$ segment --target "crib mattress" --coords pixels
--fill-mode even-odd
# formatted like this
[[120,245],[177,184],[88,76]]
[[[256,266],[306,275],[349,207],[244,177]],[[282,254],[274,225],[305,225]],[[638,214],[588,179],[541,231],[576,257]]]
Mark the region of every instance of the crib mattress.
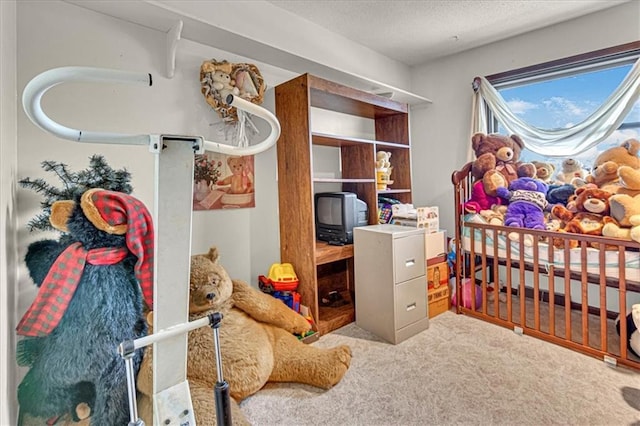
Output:
[[[587,274],[600,275],[600,250],[590,247],[586,248],[586,261],[584,266],[582,260],[582,248],[571,249],[568,262],[565,261],[565,250],[554,248],[553,253],[553,258],[549,258],[549,247],[547,243],[541,242],[537,244],[538,256],[538,264],[542,271],[548,270],[551,264],[554,268],[563,269],[569,268],[571,271],[579,273],[586,269]],[[605,253],[605,274],[607,278],[619,279],[621,267],[625,269],[625,280],[640,283],[640,252],[626,250],[621,264],[618,251],[608,249]],[[511,260],[520,261],[520,242],[509,240],[506,235],[500,234],[494,239],[494,233],[490,231],[486,232],[483,246],[483,238],[481,229],[475,229],[474,242],[474,253],[480,255],[484,253],[489,257],[494,257],[494,246],[497,245],[499,259],[507,259],[507,245],[510,244]],[[468,253],[471,249],[471,228],[463,225],[463,247]],[[534,247],[524,245],[523,261],[533,264],[534,260]],[[465,222],[474,221],[474,217],[468,217]]]

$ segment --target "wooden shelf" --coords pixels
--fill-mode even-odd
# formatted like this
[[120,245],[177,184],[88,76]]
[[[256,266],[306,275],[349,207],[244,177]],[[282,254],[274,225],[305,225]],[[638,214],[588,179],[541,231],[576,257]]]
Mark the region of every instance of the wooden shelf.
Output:
[[341,246],[330,245],[326,242],[316,241],[316,265],[320,265],[345,259],[352,258],[354,254],[353,248],[353,244],[348,244]]
[[[377,194],[392,194],[403,203],[412,203],[410,147],[408,120],[408,105],[332,82],[306,73],[294,79],[276,86],[276,114],[282,126],[277,151],[278,160],[281,262],[292,263],[300,281],[298,289],[302,304],[310,307],[321,333],[327,333],[355,320],[354,261],[353,245],[335,246],[316,241],[314,204],[314,195],[319,189],[316,184],[331,183],[340,185],[342,191],[352,192],[369,207],[369,224],[377,224]],[[312,132],[311,107],[321,108],[373,120],[375,132],[374,140],[341,135]],[[313,145],[331,147],[338,149],[341,167],[340,178],[312,176]],[[377,192],[375,161],[378,149],[391,152],[392,178],[395,188]],[[338,291],[349,303],[339,307],[322,306],[321,298],[332,291]]]

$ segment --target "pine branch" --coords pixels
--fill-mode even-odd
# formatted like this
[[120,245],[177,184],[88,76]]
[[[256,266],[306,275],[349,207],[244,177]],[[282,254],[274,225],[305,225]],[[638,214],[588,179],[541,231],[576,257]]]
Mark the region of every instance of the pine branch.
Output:
[[44,199],[40,203],[42,211],[28,222],[29,231],[40,230],[54,230],[49,221],[52,203],[61,200],[74,200],[88,189],[98,188],[130,194],[133,190],[130,184],[131,174],[125,169],[115,170],[109,166],[102,155],[93,155],[90,159],[88,168],[77,172],[72,172],[67,164],[49,160],[41,163],[42,168],[48,172],[52,172],[62,184],[60,189],[41,178],[34,179],[26,178],[19,181],[21,186],[42,195]]

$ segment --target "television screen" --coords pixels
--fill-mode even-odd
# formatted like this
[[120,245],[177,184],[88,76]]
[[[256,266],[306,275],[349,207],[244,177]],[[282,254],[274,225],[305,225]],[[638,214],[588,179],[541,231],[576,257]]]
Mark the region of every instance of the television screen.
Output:
[[319,197],[317,201],[317,216],[318,222],[325,225],[338,226],[342,225],[342,208],[343,198],[327,197]]

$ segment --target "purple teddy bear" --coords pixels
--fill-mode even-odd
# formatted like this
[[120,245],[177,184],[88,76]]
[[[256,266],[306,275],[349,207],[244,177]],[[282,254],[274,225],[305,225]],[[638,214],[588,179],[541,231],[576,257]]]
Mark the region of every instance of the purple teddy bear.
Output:
[[545,230],[545,223],[544,210],[547,205],[546,195],[548,187],[545,183],[538,179],[526,177],[521,177],[510,182],[509,188],[501,187],[497,188],[497,195],[505,199],[509,202],[505,216],[505,226],[521,227],[525,228]]

